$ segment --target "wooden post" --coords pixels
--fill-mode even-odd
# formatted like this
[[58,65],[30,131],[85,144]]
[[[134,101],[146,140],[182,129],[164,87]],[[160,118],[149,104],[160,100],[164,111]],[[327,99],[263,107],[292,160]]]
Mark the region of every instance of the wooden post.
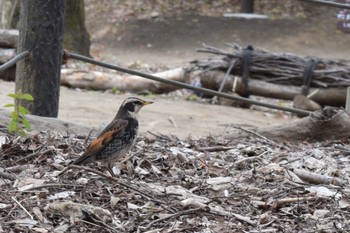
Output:
[[254,13],[254,0],[241,0],[241,13]]
[[62,57],[63,24],[66,4],[65,0],[22,0],[20,3],[20,16],[19,37],[18,52],[29,51],[29,56],[17,63],[16,80],[16,90],[21,89],[22,92],[31,94],[34,98],[33,102],[25,101],[19,103],[29,109],[32,114],[42,116],[53,117],[57,117],[58,113],[60,82],[60,73]]
[[345,109],[348,113],[350,110],[350,87],[347,87],[346,100],[346,105]]

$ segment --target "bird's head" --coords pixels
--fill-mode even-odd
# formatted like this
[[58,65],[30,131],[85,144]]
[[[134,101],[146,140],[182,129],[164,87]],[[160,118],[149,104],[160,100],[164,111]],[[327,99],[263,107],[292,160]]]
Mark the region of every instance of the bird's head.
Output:
[[136,116],[137,114],[143,106],[148,105],[153,103],[154,102],[146,101],[136,97],[129,97],[125,99],[120,107],[120,108],[117,115],[118,116],[128,115],[129,114],[133,116]]

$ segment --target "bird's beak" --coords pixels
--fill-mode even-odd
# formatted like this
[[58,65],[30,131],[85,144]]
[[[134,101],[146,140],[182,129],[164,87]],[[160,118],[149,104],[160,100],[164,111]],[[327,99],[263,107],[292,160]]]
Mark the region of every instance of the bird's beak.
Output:
[[148,105],[154,103],[150,101],[145,101],[143,104],[143,106]]

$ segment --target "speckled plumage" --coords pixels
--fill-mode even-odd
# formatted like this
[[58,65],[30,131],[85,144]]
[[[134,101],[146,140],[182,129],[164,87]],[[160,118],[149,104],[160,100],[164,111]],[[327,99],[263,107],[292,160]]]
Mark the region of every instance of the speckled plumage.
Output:
[[115,161],[126,155],[133,146],[135,145],[138,133],[138,123],[137,114],[144,105],[150,104],[153,102],[148,102],[135,97],[130,97],[125,99],[120,108],[116,116],[113,120],[98,136],[94,141],[92,141],[83,155],[73,162],[74,165],[80,165],[95,162],[102,162],[111,174],[113,176],[114,174],[112,168]]

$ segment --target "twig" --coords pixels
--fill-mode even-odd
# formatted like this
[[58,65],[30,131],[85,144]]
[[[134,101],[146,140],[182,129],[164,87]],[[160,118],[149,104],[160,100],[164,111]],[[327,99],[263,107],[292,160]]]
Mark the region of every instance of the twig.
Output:
[[11,197],[13,201],[14,199],[15,203],[19,205],[26,213],[31,219],[32,220],[34,220],[33,216],[25,209],[27,208],[24,208],[24,206],[20,204],[21,203],[17,201],[15,197]]
[[309,183],[316,184],[331,184],[339,186],[344,186],[345,182],[342,180],[338,178],[325,175],[318,174],[310,172],[305,170],[295,168],[290,170],[298,176],[298,177],[304,181],[311,182]]
[[82,219],[79,220],[79,221],[93,226],[101,228],[101,227],[104,228],[106,229],[104,230],[116,232],[114,229],[108,226],[106,226],[102,224],[102,226],[88,221],[86,221]]
[[273,141],[274,140],[269,139],[262,135],[247,129],[242,128],[241,126],[230,124],[228,124],[228,126],[244,131],[251,134],[264,140],[273,145],[277,145],[279,144]]
[[[340,145],[336,145],[335,144],[334,149],[338,150],[342,152],[350,153],[350,148],[345,147]],[[333,150],[331,148],[327,148],[325,149],[330,149]]]
[[[199,155],[194,154],[195,157],[202,163],[207,167],[209,168],[209,167],[208,163],[199,157]],[[203,154],[202,152],[201,154]]]
[[253,221],[248,218],[250,217],[246,217],[242,215],[230,212],[217,207],[218,206],[209,205],[210,211],[209,213],[222,216],[234,217],[238,220],[244,222],[245,222],[253,226],[256,226],[256,223]]
[[256,156],[249,157],[241,159],[233,163],[234,166],[238,166],[243,163],[251,163],[262,157],[264,154],[268,153],[268,150],[267,150]]
[[137,192],[155,202],[160,204],[163,208],[171,212],[173,212],[173,211],[163,206],[165,203],[162,201],[156,199],[152,196],[142,191],[117,179],[94,169],[89,168],[87,167],[75,165],[71,165],[70,168],[72,168],[82,170],[82,169],[86,171],[94,173],[118,184],[132,190]]
[[17,180],[16,179],[16,177],[15,176],[5,172],[1,171],[0,172],[0,177],[13,181]]
[[46,184],[38,186],[32,187],[23,191],[20,192],[26,192],[31,191],[36,189],[47,188],[52,188],[66,186],[70,186],[68,187],[74,186],[72,187],[81,186],[79,185],[70,184],[60,183],[49,183],[51,184]]
[[[222,92],[223,89],[228,78],[229,77],[232,70],[236,62],[236,60],[234,60],[232,61],[230,66],[225,74],[225,75],[220,85],[218,92]],[[216,96],[215,95],[212,101],[212,104],[215,104],[217,100],[218,97]]]
[[167,141],[171,141],[171,139],[167,136],[163,134],[157,133],[159,134],[156,134],[150,131],[148,131],[146,132],[156,137],[157,138],[162,139]]
[[178,127],[175,121],[172,117],[170,117],[168,119],[170,122],[170,124],[171,122],[176,129]]
[[214,152],[225,151],[230,150],[235,148],[237,147],[233,147],[219,146],[214,146],[212,147],[203,147],[195,149],[198,151],[205,152],[205,151],[208,152]]
[[[103,227],[113,232],[117,232],[116,229],[113,228],[109,226],[104,222],[103,221],[103,220],[99,218],[99,216],[92,214],[89,213],[85,211],[83,211],[84,214],[89,216],[87,217],[94,221],[93,223],[89,221],[86,221],[82,220],[86,223],[96,224],[96,226]],[[102,225],[97,225],[97,224],[101,224]]]
[[199,211],[202,211],[206,209],[202,207],[200,207],[198,208],[186,210],[176,213],[166,216],[162,218],[157,219],[149,223],[144,229],[145,230],[149,229],[153,225],[159,222],[161,222],[169,219],[178,217],[184,215],[195,213]]
[[[26,160],[32,158],[36,156],[45,154],[49,152],[50,152],[54,151],[52,149],[48,149],[46,150],[42,152],[43,151],[38,151],[28,155],[15,161],[15,163],[18,163],[24,160]],[[45,146],[41,146],[38,150],[39,150]]]
[[[285,198],[273,200],[271,203],[267,203],[270,205],[276,208],[281,206],[295,203],[306,202],[311,201],[318,200],[323,197],[315,196],[310,196],[308,197],[301,197]],[[266,206],[266,203],[265,204]]]
[[18,173],[24,170],[29,168],[29,165],[27,164],[23,165],[17,165],[12,167],[8,167],[3,170],[7,172]]
[[84,146],[86,146],[89,139],[91,135],[94,130],[92,130],[94,129],[90,130],[89,134],[87,136],[84,141]]

